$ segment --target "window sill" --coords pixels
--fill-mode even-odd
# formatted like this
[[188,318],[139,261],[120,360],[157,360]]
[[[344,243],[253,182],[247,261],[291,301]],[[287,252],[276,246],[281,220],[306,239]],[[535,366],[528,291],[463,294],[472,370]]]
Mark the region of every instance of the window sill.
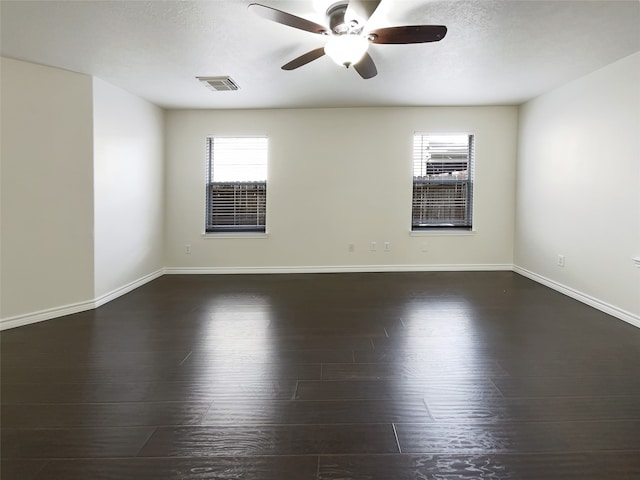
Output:
[[213,233],[202,233],[203,238],[208,239],[259,239],[268,238],[269,234],[266,232],[217,232]]
[[445,229],[436,229],[432,230],[424,230],[410,231],[409,235],[413,237],[422,237],[445,236],[472,236],[476,234],[475,230],[459,230],[453,229],[449,230]]

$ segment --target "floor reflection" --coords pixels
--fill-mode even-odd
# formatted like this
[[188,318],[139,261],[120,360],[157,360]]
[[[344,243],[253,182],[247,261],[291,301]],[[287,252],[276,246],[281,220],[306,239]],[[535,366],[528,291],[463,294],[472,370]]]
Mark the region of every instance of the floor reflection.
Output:
[[[196,347],[181,365],[182,380],[187,378],[193,382],[215,384],[223,383],[231,390],[237,391],[243,388],[253,386],[256,381],[277,381],[287,376],[282,372],[277,349],[269,326],[273,318],[272,308],[268,296],[233,294],[215,296],[206,307],[208,320]],[[265,402],[259,397],[248,395],[242,405],[250,411],[259,412],[260,418],[269,418],[276,415],[273,403]],[[207,423],[213,425],[228,422],[224,417],[229,413],[223,409],[214,410],[207,415]]]

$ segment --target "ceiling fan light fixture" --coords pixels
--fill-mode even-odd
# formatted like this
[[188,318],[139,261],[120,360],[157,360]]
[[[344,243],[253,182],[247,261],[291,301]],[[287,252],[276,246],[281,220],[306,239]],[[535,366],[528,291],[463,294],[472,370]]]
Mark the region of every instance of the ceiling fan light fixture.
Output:
[[362,58],[368,49],[369,41],[363,36],[356,34],[345,34],[331,36],[324,48],[325,53],[337,64],[348,68],[350,65],[357,64]]

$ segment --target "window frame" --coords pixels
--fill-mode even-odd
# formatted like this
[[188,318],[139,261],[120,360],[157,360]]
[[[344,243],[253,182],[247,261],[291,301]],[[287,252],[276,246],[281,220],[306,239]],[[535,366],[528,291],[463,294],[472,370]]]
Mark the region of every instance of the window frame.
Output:
[[[476,137],[474,133],[466,132],[430,132],[418,131],[413,133],[412,142],[412,185],[410,234],[438,233],[449,234],[468,234],[474,231],[473,215],[475,186],[475,149]],[[449,179],[436,177],[434,173],[427,174],[426,165],[424,177],[434,174],[432,178],[417,178],[416,173],[417,153],[422,157],[425,147],[416,148],[416,141],[428,137],[446,137],[449,136],[467,136],[466,178],[455,178]],[[428,223],[424,222],[420,223],[416,222],[417,212],[422,211],[434,206],[426,203],[427,199],[423,195],[422,202],[416,196],[417,185],[422,185],[422,191],[427,190],[423,187],[430,185],[443,187],[447,185],[455,187],[464,187],[466,191],[464,198],[464,220],[458,224],[443,221]],[[440,174],[459,172],[464,171],[456,168],[455,161],[451,161],[452,169],[448,172],[441,164]],[[440,162],[445,164],[448,162]]]
[[[236,234],[252,236],[266,236],[267,210],[267,172],[264,180],[236,180],[214,181],[214,143],[216,139],[236,139],[240,143],[243,139],[265,141],[264,145],[260,150],[260,154],[264,155],[263,166],[268,172],[269,140],[268,135],[208,135],[205,140],[206,145],[205,158],[205,191],[204,236],[232,235]],[[217,214],[215,210],[215,186],[220,188],[219,194],[228,196],[232,194],[234,199],[231,203],[223,204]],[[231,222],[217,221],[213,220],[216,215],[220,218],[225,216],[233,220]],[[255,218],[256,223],[238,223],[239,219]],[[229,207],[233,208],[233,213],[225,212]],[[238,212],[235,208],[239,205],[242,212]],[[229,202],[229,198],[225,196],[223,201]],[[225,188],[231,191],[225,193]],[[244,199],[244,205],[240,204]],[[255,199],[255,204],[251,204]]]

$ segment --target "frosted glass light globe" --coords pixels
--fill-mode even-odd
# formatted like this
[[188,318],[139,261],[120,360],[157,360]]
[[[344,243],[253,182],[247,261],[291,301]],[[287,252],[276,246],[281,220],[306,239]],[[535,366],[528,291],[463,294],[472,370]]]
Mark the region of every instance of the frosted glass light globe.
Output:
[[355,34],[344,34],[330,37],[324,49],[325,53],[338,64],[348,68],[351,64],[356,64],[362,59],[368,48],[369,42],[365,37]]

